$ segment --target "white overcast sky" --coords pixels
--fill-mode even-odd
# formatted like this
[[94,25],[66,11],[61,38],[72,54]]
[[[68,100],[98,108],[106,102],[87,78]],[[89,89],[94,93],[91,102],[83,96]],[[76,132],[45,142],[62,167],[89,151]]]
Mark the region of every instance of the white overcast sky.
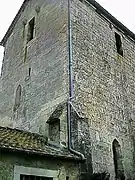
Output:
[[[132,31],[135,33],[135,21],[133,20],[135,16],[135,12],[134,10],[135,4],[135,0],[98,0],[96,1],[99,3],[106,9],[114,16],[125,25]],[[5,1],[0,0],[1,1],[0,4],[0,40],[2,39],[12,21],[15,16],[17,12],[24,0],[3,0]],[[1,63],[2,55],[2,49],[0,46],[0,61]]]

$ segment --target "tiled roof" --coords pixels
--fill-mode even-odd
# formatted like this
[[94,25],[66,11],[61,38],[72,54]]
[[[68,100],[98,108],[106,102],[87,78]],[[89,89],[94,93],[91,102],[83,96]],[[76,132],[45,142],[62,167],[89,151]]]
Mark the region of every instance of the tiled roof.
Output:
[[66,150],[63,151],[63,150],[50,146],[47,142],[47,138],[38,134],[34,133],[32,133],[16,129],[12,129],[7,127],[0,127],[0,148],[1,150],[5,150],[21,152],[25,152],[31,154],[35,154],[47,156],[59,157],[69,159],[74,159],[79,160],[80,158],[70,153]]
[[37,134],[23,131],[15,129],[0,127],[0,147],[11,148],[9,147],[14,148],[19,148],[33,150],[40,150],[40,151],[44,149],[45,144],[47,143],[47,139],[44,137],[40,136]]

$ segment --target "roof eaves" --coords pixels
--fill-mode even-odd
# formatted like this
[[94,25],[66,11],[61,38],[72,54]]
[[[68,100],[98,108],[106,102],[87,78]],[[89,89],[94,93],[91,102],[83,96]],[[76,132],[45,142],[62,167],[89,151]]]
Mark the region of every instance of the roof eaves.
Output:
[[[120,30],[123,31],[124,34],[129,38],[134,41],[135,41],[135,34],[131,31],[119,21],[106,10],[98,3],[94,0],[85,0],[89,3],[96,8],[98,13],[104,16],[111,22],[112,22],[113,25]],[[5,46],[5,44],[8,38],[11,34],[17,22],[25,8],[27,4],[30,0],[24,0],[24,1],[21,7],[15,17],[6,33],[2,40],[1,39],[0,45]]]
[[134,41],[135,41],[135,34],[131,31],[119,21],[113,16],[105,9],[98,3],[94,0],[85,0],[97,9],[97,13],[101,14],[102,15],[108,19],[115,27],[116,28],[120,30],[129,38]]
[[8,38],[11,34],[14,28],[22,13],[25,9],[26,6],[30,0],[24,0],[24,1],[18,12],[15,17],[8,29],[5,35],[1,41],[0,44],[1,46],[5,46],[5,44]]
[[40,151],[28,149],[23,149],[19,148],[7,147],[9,148],[5,147],[0,147],[0,151],[13,152],[24,153],[34,155],[44,156],[47,157],[51,157],[59,159],[65,159],[70,160],[83,161],[82,159],[76,156],[59,155],[55,154],[45,153],[44,151]]

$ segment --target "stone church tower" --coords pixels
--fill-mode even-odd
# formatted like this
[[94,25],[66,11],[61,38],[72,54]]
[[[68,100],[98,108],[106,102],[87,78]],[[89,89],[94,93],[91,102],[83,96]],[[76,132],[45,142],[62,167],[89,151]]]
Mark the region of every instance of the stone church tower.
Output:
[[121,23],[110,14],[94,0],[37,0],[25,0],[19,11],[1,42],[5,49],[2,69],[0,95],[0,126],[13,128],[33,133],[37,133],[48,137],[50,143],[60,146],[68,147],[73,154],[77,155],[86,162],[81,163],[80,177],[84,178],[93,172],[97,173],[108,172],[111,180],[116,179],[122,180],[135,178],[134,172],[135,164],[135,142],[134,138],[135,112],[135,83],[134,79],[135,75],[135,35]]

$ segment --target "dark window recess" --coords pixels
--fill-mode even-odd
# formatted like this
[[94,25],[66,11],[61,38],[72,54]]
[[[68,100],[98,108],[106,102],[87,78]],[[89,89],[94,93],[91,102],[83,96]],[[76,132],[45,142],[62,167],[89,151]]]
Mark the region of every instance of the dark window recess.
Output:
[[122,45],[121,36],[119,34],[115,33],[116,45],[117,49],[117,53],[121,55],[122,56],[123,56],[123,52]]
[[33,176],[34,175],[20,175],[20,180],[53,180],[53,178],[49,177]]
[[49,136],[50,140],[55,142],[58,143],[60,142],[60,120],[56,118],[57,119],[52,119],[49,123]]
[[31,68],[29,68],[29,76],[31,76]]
[[124,170],[123,166],[123,162],[121,161],[123,161],[121,149],[119,142],[115,139],[113,142],[113,155],[114,163],[115,171],[116,179],[123,180],[125,180]]
[[69,176],[66,176],[66,180],[69,180]]
[[31,41],[34,37],[35,21],[35,17],[33,18],[29,21],[28,28],[27,41],[27,42]]

